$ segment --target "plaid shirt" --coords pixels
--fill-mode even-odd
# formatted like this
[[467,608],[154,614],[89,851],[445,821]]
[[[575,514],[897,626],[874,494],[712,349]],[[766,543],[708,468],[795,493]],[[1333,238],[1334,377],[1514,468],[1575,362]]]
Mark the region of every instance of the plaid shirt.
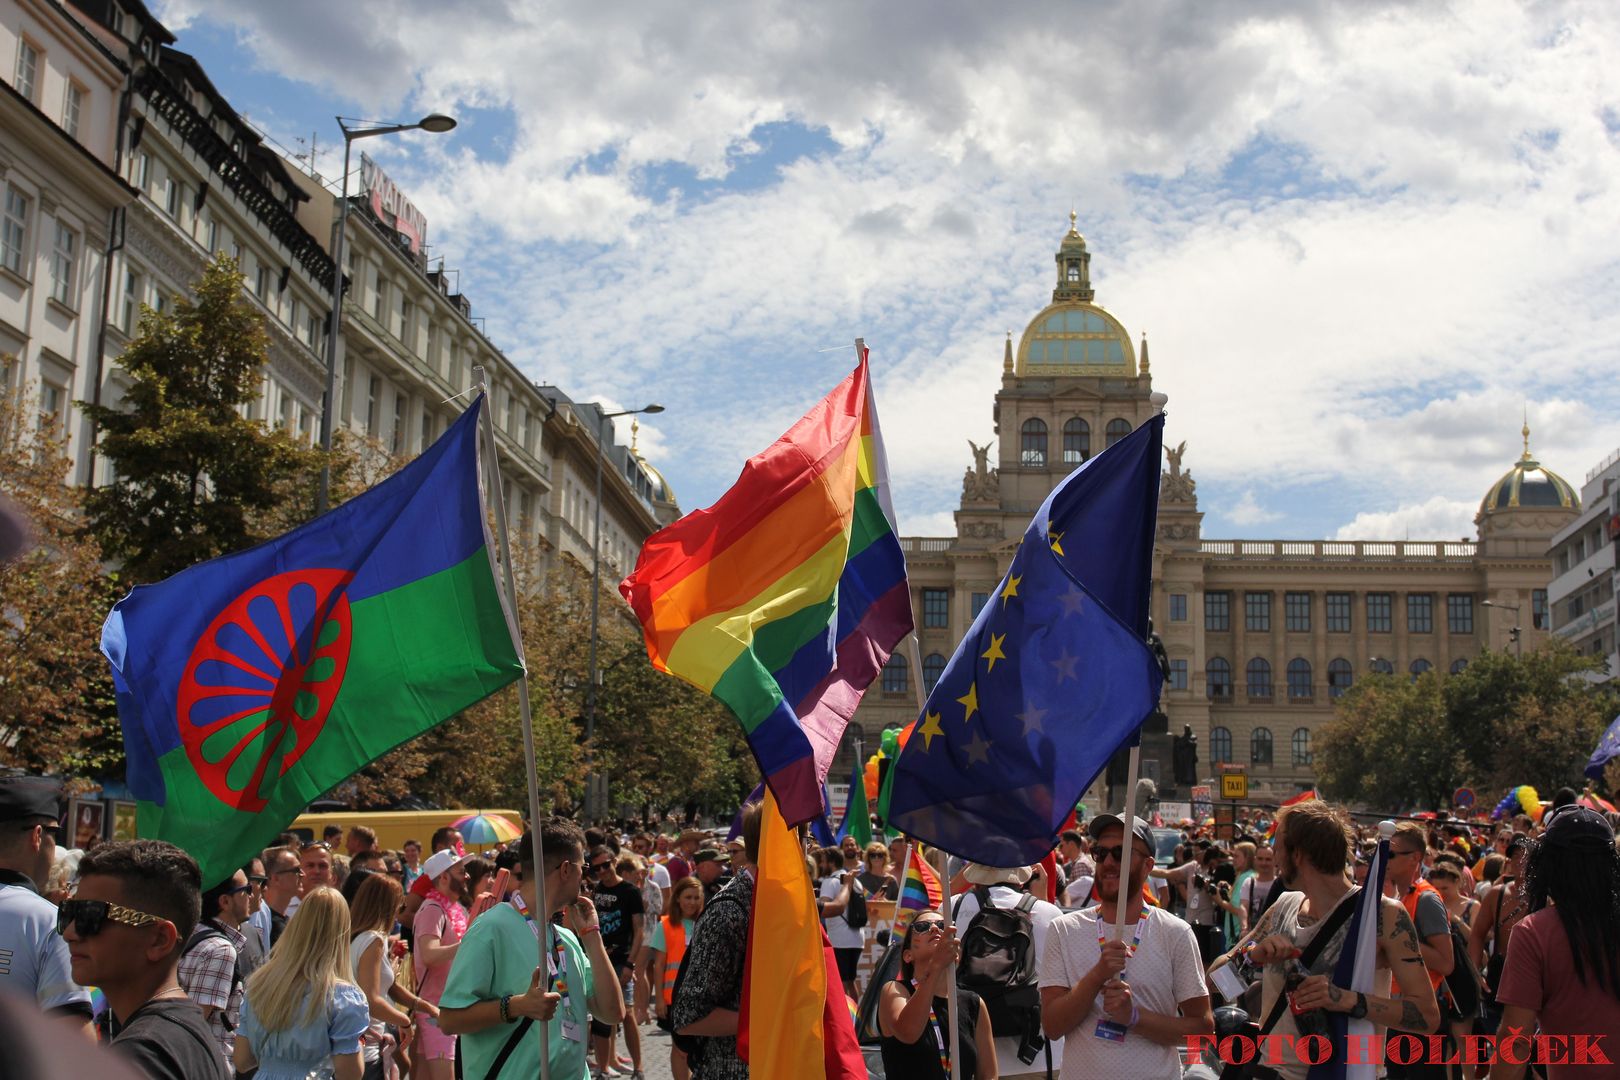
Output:
[[210,936],[184,952],[178,966],[178,980],[190,998],[200,1006],[219,1010],[208,1016],[207,1023],[226,1058],[230,1061],[243,998],[243,988],[235,979],[238,950],[245,944],[245,937],[236,929],[215,920],[198,926],[199,931],[205,926],[219,931],[224,937]]

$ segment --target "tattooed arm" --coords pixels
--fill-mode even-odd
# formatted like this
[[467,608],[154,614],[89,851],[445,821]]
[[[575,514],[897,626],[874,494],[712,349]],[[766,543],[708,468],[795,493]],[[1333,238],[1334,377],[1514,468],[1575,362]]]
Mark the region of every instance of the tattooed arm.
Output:
[[[1426,1034],[1436,1031],[1440,1018],[1439,1008],[1422,959],[1415,927],[1400,902],[1385,898],[1381,909],[1379,949],[1392,973],[1402,996],[1396,999],[1367,993],[1367,1018],[1375,1023],[1404,1032]],[[1353,1009],[1358,998],[1355,992],[1331,984],[1326,975],[1315,975],[1302,981],[1295,995],[1295,1003],[1300,1009],[1319,1008],[1345,1013]]]
[[1249,928],[1239,939],[1232,949],[1217,957],[1211,964],[1207,970],[1211,972],[1232,962],[1240,951],[1251,943],[1258,942],[1273,932],[1275,927],[1274,909],[1267,909],[1258,919],[1253,927]]

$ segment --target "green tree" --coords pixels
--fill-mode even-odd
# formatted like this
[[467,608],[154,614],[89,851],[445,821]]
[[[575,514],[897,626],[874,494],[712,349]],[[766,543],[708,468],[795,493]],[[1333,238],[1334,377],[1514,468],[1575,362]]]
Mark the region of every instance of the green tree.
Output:
[[22,388],[0,396],[0,492],[17,506],[31,524],[37,546],[0,571],[0,763],[37,772],[96,775],[121,762],[122,750],[108,666],[99,651],[100,627],[120,588],[117,577],[103,573],[100,546],[80,528],[78,492],[63,482],[71,469],[64,435],[33,407],[36,388]]
[[1340,698],[1334,719],[1324,728],[1318,766],[1318,784],[1328,798],[1383,808],[1439,808],[1465,776],[1465,758],[1448,725],[1441,694],[1441,677],[1431,671],[1411,680],[1376,674],[1359,680]]
[[263,316],[243,293],[243,278],[232,259],[221,255],[206,268],[191,297],[177,296],[170,314],[144,309],[138,333],[119,360],[132,382],[124,400],[115,407],[79,403],[99,429],[98,451],[114,466],[118,480],[87,494],[87,524],[108,558],[121,562],[125,574],[135,582],[155,581],[209,558],[244,548],[267,537],[253,526],[286,497],[285,479],[317,469],[320,452],[243,415],[258,395],[269,344]]

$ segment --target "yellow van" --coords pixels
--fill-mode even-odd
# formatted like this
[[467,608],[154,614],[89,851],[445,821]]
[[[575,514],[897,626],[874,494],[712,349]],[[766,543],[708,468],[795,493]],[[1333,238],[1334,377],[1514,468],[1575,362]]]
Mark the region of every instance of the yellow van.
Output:
[[[520,832],[524,818],[518,811],[507,809],[463,809],[445,810],[391,811],[346,811],[307,813],[298,817],[289,828],[307,841],[321,839],[327,826],[338,826],[346,832],[353,825],[366,825],[376,831],[379,848],[387,850],[400,850],[406,841],[414,839],[420,843],[424,858],[430,851],[430,840],[434,831],[473,814],[503,817]],[[469,836],[466,846],[469,852],[483,848]]]

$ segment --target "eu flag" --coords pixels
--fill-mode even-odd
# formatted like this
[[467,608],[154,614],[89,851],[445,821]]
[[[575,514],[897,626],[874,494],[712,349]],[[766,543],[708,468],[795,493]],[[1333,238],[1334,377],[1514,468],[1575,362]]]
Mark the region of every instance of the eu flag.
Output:
[[1584,771],[1586,776],[1595,781],[1601,781],[1608,762],[1620,757],[1620,716],[1617,716],[1608,728],[1603,738],[1593,753]]
[[1164,417],[1160,414],[1073,472],[1051,493],[1033,518],[996,595],[982,608],[932,692],[897,761],[889,813],[897,829],[965,858],[993,866],[1027,865],[1044,858],[1080,795],[1156,705],[1163,676],[1146,640]]

